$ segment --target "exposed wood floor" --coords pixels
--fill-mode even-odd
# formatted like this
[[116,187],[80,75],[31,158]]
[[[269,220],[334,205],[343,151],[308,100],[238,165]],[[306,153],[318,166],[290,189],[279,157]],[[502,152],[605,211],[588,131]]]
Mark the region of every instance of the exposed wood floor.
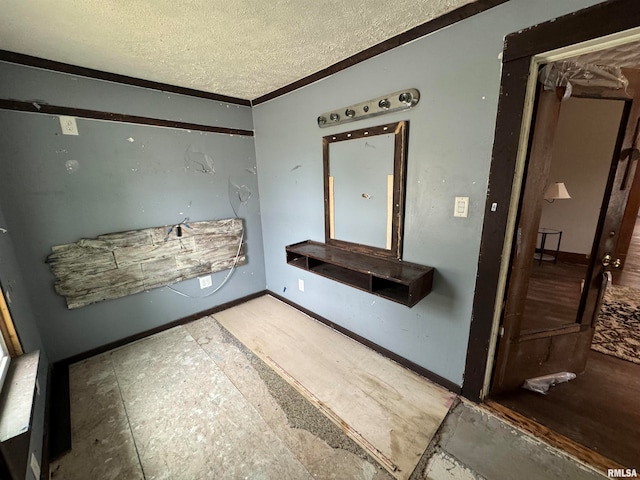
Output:
[[350,437],[383,465],[398,479],[408,479],[452,405],[455,395],[397,364],[393,363],[366,347],[314,320],[286,304],[270,296],[264,296],[216,314],[215,318],[219,323],[275,370],[338,425],[342,427]]
[[52,478],[56,480],[118,479],[127,480],[199,480],[222,479],[326,480],[344,478],[363,480],[392,480],[391,476],[336,427],[251,353],[245,350],[209,316],[187,325],[177,327],[70,366],[72,449],[51,464]]
[[[629,468],[640,468],[640,379],[640,366],[614,357],[591,351],[586,370],[573,381],[553,387],[547,396],[521,390],[496,398],[498,402],[583,445]],[[585,267],[565,264],[544,263],[535,269],[532,277],[524,325],[530,330],[569,323],[575,320],[580,290],[580,281],[584,276]],[[636,226],[624,271],[614,273],[613,284],[640,289],[640,220]]]
[[575,264],[544,262],[540,265],[534,262],[525,304],[522,327],[524,331],[551,328],[568,324],[575,323],[581,294],[581,281],[585,278],[587,266]]
[[[116,479],[131,480],[198,480],[250,478],[256,480],[393,480],[392,476],[269,366],[225,329],[212,316],[182,325],[72,365],[69,369],[72,431],[72,450],[52,462],[52,478],[56,480]],[[409,480],[558,480],[599,480],[601,475],[505,422],[484,407],[461,400],[451,409]],[[410,403],[423,403],[425,395],[419,383],[430,384],[426,379],[408,379],[406,370],[382,385],[378,382],[369,392],[382,404],[397,401],[391,386],[398,387],[397,395],[408,394]],[[403,368],[371,351],[377,357],[364,365],[352,364],[350,370],[368,369],[372,379],[382,372],[398,372]],[[306,364],[318,354],[295,343],[299,363]],[[357,388],[335,382],[334,387],[343,399],[349,399]],[[384,424],[373,409],[360,412],[375,428]],[[348,339],[334,331],[326,329],[327,338],[339,345]],[[419,429],[433,423],[434,419],[414,418]],[[312,328],[310,341],[326,345]],[[403,386],[409,386],[411,391],[403,393]],[[415,445],[409,445],[409,451],[415,451]],[[328,372],[327,379],[337,378]],[[311,370],[323,368],[312,365]]]
[[639,406],[640,390],[640,366],[611,356],[591,351],[586,371],[570,382],[552,387],[548,395],[542,395],[524,390],[520,390],[496,399],[500,403],[605,456],[629,468],[640,468],[640,410]]

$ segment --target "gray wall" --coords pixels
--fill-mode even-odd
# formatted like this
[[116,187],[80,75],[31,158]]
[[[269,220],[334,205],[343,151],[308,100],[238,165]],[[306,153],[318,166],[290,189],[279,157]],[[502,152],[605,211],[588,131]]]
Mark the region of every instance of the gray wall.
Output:
[[[503,36],[523,28],[599,2],[588,0],[540,1],[512,0],[500,6],[352,67],[313,84],[254,108],[254,119],[268,288],[374,342],[458,384],[462,383],[469,329],[500,81]],[[404,260],[432,266],[437,270],[433,292],[413,308],[407,308],[287,265],[285,261],[285,245],[309,239],[324,241],[321,136],[403,119],[409,120],[409,138]],[[409,87],[419,88],[421,95],[420,104],[411,111],[358,122],[347,126],[318,129],[315,118],[321,113]],[[469,218],[453,218],[454,196],[470,196]],[[297,290],[297,278],[305,280],[305,292]]]
[[[79,136],[62,136],[58,116],[7,111],[0,111],[0,201],[8,230],[15,243],[15,259],[25,278],[25,285],[40,334],[51,361],[57,361],[264,289],[265,279],[254,143],[254,138],[84,119],[77,119]],[[234,217],[232,203],[245,224],[248,264],[239,268],[219,292],[207,298],[189,299],[163,288],[70,311],[53,289],[53,278],[45,262],[52,246],[112,232],[178,223],[188,216],[192,221]],[[178,120],[233,128],[252,129],[251,108],[80,78],[0,62],[0,97],[51,104]],[[213,160],[215,174],[200,173],[184,156],[188,150],[208,155]],[[197,278],[173,286],[193,296],[201,296],[210,290],[199,290]],[[245,203],[240,202],[234,185],[247,188],[252,193]],[[79,168],[70,174],[65,167],[67,160],[77,160]],[[224,271],[213,275],[214,288],[228,273]]]
[[[24,352],[29,353],[40,350],[40,359],[37,378],[40,388],[35,398],[34,414],[32,419],[30,444],[28,456],[33,452],[37,459],[41,459],[43,443],[47,377],[49,362],[48,357],[43,345],[24,280],[21,268],[17,261],[12,234],[6,227],[7,223],[0,204],[0,228],[7,229],[7,233],[0,233],[0,281]],[[34,479],[30,468],[27,468],[26,480]]]

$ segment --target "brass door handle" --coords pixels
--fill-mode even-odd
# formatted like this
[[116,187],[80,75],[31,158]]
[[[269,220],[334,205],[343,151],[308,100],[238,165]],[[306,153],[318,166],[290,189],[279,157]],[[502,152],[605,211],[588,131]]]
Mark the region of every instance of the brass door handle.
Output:
[[602,259],[602,265],[606,267],[610,265],[614,268],[618,268],[620,267],[622,262],[620,258],[616,258],[614,261],[612,257],[608,252]]

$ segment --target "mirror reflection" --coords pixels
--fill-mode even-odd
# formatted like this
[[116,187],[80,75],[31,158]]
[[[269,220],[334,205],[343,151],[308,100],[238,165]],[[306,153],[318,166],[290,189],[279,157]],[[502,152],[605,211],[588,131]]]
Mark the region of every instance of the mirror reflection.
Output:
[[400,258],[400,238],[404,198],[404,162],[406,143],[406,122],[400,122],[323,137],[325,176],[325,218],[326,242],[332,244],[365,252]]

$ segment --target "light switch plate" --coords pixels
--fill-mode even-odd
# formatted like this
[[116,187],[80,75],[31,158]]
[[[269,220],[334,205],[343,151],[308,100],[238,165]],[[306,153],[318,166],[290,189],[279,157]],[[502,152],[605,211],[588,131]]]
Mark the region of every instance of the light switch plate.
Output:
[[75,117],[61,115],[59,118],[60,123],[63,135],[75,135],[75,136],[79,135],[76,121]]
[[36,457],[34,452],[31,453],[30,462],[30,467],[35,478],[39,479],[41,475],[41,469],[37,458]]
[[455,197],[454,217],[464,217],[464,218],[468,217],[469,197]]

